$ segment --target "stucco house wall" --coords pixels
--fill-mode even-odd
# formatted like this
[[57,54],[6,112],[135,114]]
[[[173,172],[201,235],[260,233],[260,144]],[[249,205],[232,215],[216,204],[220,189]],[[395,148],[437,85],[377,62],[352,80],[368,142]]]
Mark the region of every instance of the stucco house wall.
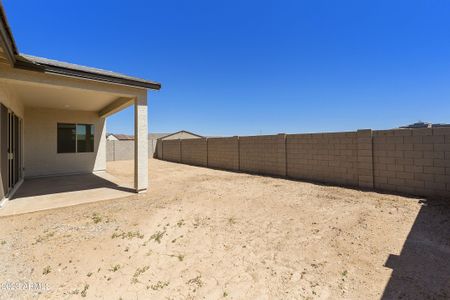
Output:
[[[38,108],[26,108],[24,122],[24,154],[25,178],[40,176],[60,174],[83,173],[90,173],[96,171],[101,171],[106,169],[106,146],[105,119],[99,117],[97,113],[93,112],[78,111]],[[94,152],[86,153],[57,153],[57,123],[93,124],[95,126],[94,141]]]
[[18,117],[23,118],[24,114],[24,107],[23,103],[19,100],[13,91],[8,85],[8,84],[0,82],[0,102],[4,105],[9,109],[15,113]]

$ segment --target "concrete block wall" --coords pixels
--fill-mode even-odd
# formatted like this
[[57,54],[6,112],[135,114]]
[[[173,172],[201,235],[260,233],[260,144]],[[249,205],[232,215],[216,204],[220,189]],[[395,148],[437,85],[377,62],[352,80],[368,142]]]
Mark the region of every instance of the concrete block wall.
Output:
[[286,176],[286,161],[285,134],[278,134],[280,135],[255,136],[239,137],[239,166],[240,170],[246,172],[271,175],[282,176]]
[[153,156],[157,149],[156,150],[157,146],[157,140],[155,139],[149,139],[148,142],[148,156],[149,158],[153,157]]
[[229,137],[227,138],[211,138],[207,139],[208,143],[208,149],[207,156],[208,166],[213,168],[217,168],[221,169],[239,171],[239,137]]
[[106,144],[106,160],[109,161],[113,161],[115,160],[114,149],[114,141],[108,141],[107,139]]
[[117,161],[124,160],[133,160],[134,158],[134,140],[129,140],[125,141],[107,141],[112,143],[113,145],[113,160]]
[[341,133],[300,134],[287,135],[286,146],[287,144],[287,176],[292,178],[339,184],[345,185],[358,186],[358,155],[357,133],[353,132],[343,132]]
[[157,157],[166,160],[237,171],[287,177],[375,190],[408,194],[426,197],[450,197],[450,128],[374,130],[367,129],[354,132],[321,133],[317,134],[301,134],[218,138],[187,140],[176,140],[164,141],[158,146]]
[[428,128],[424,129],[373,131],[374,187],[379,190],[406,193],[424,196],[433,196],[450,197],[450,128]]
[[162,152],[162,156],[164,160],[175,162],[181,162],[181,144],[180,140],[165,140],[163,141]]
[[[130,160],[134,159],[134,140],[124,140],[110,141],[106,140],[106,157],[107,161]],[[151,158],[157,150],[157,140],[151,138],[148,142],[148,157]]]
[[356,135],[357,141],[357,169],[356,171],[358,182],[357,181],[359,187],[367,189],[374,189],[374,173],[373,150],[373,135],[372,130],[368,129],[366,130],[358,130]]
[[207,166],[207,139],[201,139],[198,138],[194,139],[183,139],[179,140],[181,144],[181,162],[188,164],[202,166]]
[[162,158],[163,150],[163,144],[162,140],[157,140],[156,147],[156,149],[153,157],[162,159],[163,157]]

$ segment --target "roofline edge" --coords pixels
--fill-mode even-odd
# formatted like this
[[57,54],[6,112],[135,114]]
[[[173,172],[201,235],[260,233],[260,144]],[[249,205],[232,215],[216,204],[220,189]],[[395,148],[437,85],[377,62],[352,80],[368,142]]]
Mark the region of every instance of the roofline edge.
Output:
[[68,76],[92,80],[94,80],[112,83],[130,86],[143,88],[155,90],[159,90],[162,88],[160,83],[136,81],[135,80],[122,78],[94,73],[67,68],[47,65],[45,64],[36,64],[28,62],[21,60],[16,60],[14,64],[15,68],[27,70],[32,71],[49,73]]
[[4,46],[4,51],[7,56],[9,60],[11,65],[13,65],[16,61],[15,55],[18,54],[18,50],[10,27],[8,22],[2,1],[3,0],[0,0],[0,12],[1,24],[0,37],[1,41]]

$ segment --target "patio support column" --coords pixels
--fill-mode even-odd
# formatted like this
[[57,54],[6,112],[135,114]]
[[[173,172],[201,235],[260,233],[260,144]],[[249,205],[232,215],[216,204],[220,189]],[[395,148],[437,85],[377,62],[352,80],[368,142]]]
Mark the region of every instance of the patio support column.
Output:
[[148,141],[147,108],[147,94],[137,96],[134,101],[135,109],[135,135],[134,176],[134,183],[135,189],[137,193],[146,192],[148,185]]

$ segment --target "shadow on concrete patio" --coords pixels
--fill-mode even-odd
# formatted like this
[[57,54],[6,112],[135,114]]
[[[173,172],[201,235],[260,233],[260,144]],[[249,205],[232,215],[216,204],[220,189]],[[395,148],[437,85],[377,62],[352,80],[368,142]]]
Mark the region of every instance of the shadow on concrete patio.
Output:
[[27,179],[15,194],[11,200],[19,198],[30,197],[60,193],[88,190],[100,188],[105,188],[128,192],[134,192],[133,188],[121,186],[117,183],[113,182],[114,178],[108,173],[101,173],[97,174],[86,174],[76,175],[56,176]]
[[382,299],[450,299],[450,202],[447,200],[429,200],[424,202],[406,240],[400,255],[390,255],[385,265],[387,267],[393,269],[391,277],[385,288]]
[[117,178],[106,172],[102,172],[94,174],[71,175],[44,177],[25,180],[23,184],[13,196],[0,211],[0,216],[12,215],[62,207],[85,203],[118,198],[134,195],[135,191],[132,187],[120,183]]

